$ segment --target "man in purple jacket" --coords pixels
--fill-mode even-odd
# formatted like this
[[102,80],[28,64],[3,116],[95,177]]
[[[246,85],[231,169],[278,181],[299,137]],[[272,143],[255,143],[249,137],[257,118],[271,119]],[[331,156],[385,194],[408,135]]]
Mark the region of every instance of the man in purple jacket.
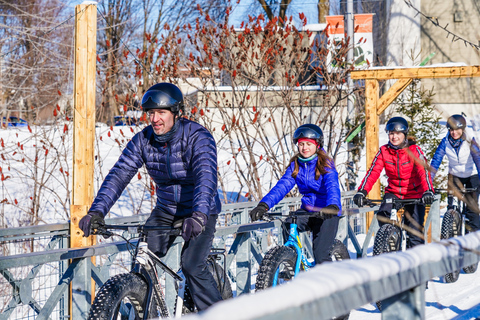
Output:
[[[212,245],[217,217],[222,208],[217,191],[217,158],[215,141],[209,131],[198,123],[180,117],[183,106],[183,96],[179,88],[169,83],[159,83],[149,88],[143,96],[142,107],[147,114],[151,124],[133,137],[121,154],[117,162],[106,177],[87,215],[80,220],[79,226],[87,237],[91,234],[91,226],[100,223],[143,164],[156,185],[157,203],[146,223],[146,225],[173,226],[178,220],[183,219],[182,236],[185,241],[181,256],[182,269],[198,310],[202,310],[222,299],[213,277],[207,268],[206,261]],[[149,232],[147,241],[150,249],[160,257],[164,256],[176,237],[153,232]]]

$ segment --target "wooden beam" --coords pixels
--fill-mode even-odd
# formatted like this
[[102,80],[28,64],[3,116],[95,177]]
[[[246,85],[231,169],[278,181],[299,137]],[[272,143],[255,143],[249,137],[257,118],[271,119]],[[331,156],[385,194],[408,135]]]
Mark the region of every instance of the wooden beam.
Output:
[[[78,225],[81,218],[86,215],[94,197],[94,148],[95,126],[95,93],[97,12],[97,7],[93,4],[80,4],[75,7],[75,42],[74,46],[75,56],[73,98],[74,102],[73,123],[73,156],[72,189],[70,212],[70,247],[75,248],[94,245],[96,241],[95,235],[85,239]],[[88,312],[89,303],[74,302],[75,297],[91,295],[93,301],[95,291],[95,284],[93,280],[89,282],[78,279],[82,277],[86,280],[90,278],[88,266],[83,262],[84,266],[70,286],[69,312],[70,318],[74,319]],[[93,264],[96,258],[92,257]]]
[[96,6],[91,4],[82,4],[75,7],[75,47],[74,90],[73,164],[71,210],[70,214],[71,222],[71,230],[70,247],[75,248],[93,244],[93,237],[88,239],[82,237],[83,233],[78,227],[78,222],[86,213],[93,200],[94,192],[93,186],[94,172],[94,146],[95,124],[95,82],[96,60],[96,45],[97,13]]
[[[366,80],[365,86],[366,100],[365,108],[366,134],[366,163],[367,171],[379,149],[379,118],[377,114],[377,106],[379,98],[379,84],[377,80]],[[380,183],[378,180],[369,193],[369,198],[376,199],[380,199]],[[367,230],[370,226],[373,216],[373,212],[368,212],[366,216]]]
[[384,111],[398,96],[413,80],[411,79],[401,79],[397,81],[396,81],[394,85],[380,98],[377,104],[377,115],[381,115]]
[[451,78],[474,77],[480,77],[480,66],[463,66],[459,67],[423,67],[403,68],[381,69],[351,71],[351,79],[355,80],[364,79],[386,80],[391,79],[406,79],[413,78],[411,79],[432,78]]

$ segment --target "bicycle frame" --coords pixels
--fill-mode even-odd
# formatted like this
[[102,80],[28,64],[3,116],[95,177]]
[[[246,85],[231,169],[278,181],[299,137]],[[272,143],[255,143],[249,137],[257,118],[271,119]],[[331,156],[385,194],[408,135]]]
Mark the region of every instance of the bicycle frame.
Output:
[[[296,216],[292,216],[292,222],[290,225],[289,236],[287,242],[283,245],[292,248],[297,252],[297,256],[294,273],[296,277],[300,271],[300,266],[301,268],[302,264],[305,271],[315,266],[315,262],[309,262],[303,252],[303,248],[298,230],[298,226],[296,222],[297,218]],[[279,270],[278,269],[274,277],[274,283],[277,283],[278,279]]]
[[[132,264],[130,273],[131,272],[139,274],[147,281],[147,297],[144,308],[147,312],[145,312],[143,319],[148,319],[148,312],[153,297],[154,300],[154,293],[159,299],[163,299],[163,295],[161,291],[160,278],[157,272],[156,266],[160,267],[164,272],[172,277],[178,283],[177,300],[175,312],[175,318],[181,318],[185,291],[185,278],[180,270],[178,274],[162,261],[161,261],[159,257],[148,248],[148,244],[146,241],[146,235],[144,226],[121,226],[123,227],[106,225],[104,229],[115,229],[128,230],[129,233],[140,233],[140,237],[134,252]],[[174,234],[178,233],[178,231],[172,232],[174,229],[167,229]],[[158,300],[156,305],[159,305]]]
[[[147,296],[145,310],[149,310],[150,305],[153,297],[154,292],[158,297],[162,297],[160,283],[160,278],[155,267],[158,266],[167,274],[171,276],[174,280],[178,282],[178,287],[177,300],[175,314],[175,318],[181,317],[182,312],[185,288],[185,278],[182,273],[178,274],[169,267],[156,256],[152,251],[148,249],[148,244],[144,241],[139,241],[137,248],[137,250],[131,271],[142,275],[147,282]],[[148,312],[144,314],[144,319],[147,319]]]
[[372,205],[375,203],[382,203],[382,202],[394,204],[397,203],[397,204],[401,204],[401,208],[397,209],[394,205],[391,210],[389,219],[394,223],[391,223],[400,227],[402,236],[401,243],[401,250],[404,251],[406,250],[406,245],[407,233],[403,226],[404,224],[405,216],[403,213],[399,222],[398,214],[398,210],[403,209],[406,205],[413,204],[418,204],[422,203],[420,199],[403,199],[390,198],[386,199],[368,199],[366,204]]

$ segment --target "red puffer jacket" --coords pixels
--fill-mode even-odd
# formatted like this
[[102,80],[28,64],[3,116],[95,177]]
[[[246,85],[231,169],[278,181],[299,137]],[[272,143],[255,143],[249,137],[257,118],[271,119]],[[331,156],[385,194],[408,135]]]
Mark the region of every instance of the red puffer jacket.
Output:
[[402,149],[396,150],[392,148],[388,144],[381,147],[379,151],[376,155],[358,190],[364,190],[368,193],[372,188],[374,184],[380,176],[381,172],[385,168],[386,174],[388,178],[388,185],[385,190],[385,193],[391,193],[402,199],[406,199],[421,198],[424,192],[429,190],[433,192],[433,184],[430,174],[424,165],[427,162],[424,155],[419,146],[415,145],[410,145]]

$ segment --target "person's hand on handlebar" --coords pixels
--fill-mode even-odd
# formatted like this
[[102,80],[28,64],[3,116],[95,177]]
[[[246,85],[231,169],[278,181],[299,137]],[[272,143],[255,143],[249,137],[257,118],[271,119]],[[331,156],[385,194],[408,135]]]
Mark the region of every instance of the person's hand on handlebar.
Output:
[[331,204],[322,209],[323,217],[323,219],[327,219],[332,218],[338,216],[339,208],[337,205]]
[[422,202],[426,205],[431,205],[434,201],[435,200],[434,193],[432,191],[428,190],[422,195]]
[[79,222],[79,227],[84,233],[84,237],[87,237],[91,235],[95,229],[97,229],[100,227],[105,225],[105,222],[102,213],[93,211],[87,213]]
[[364,190],[359,190],[355,195],[353,199],[353,201],[358,207],[362,207],[366,205],[367,204],[367,200],[366,198],[367,192]]
[[260,202],[249,214],[252,221],[252,222],[263,219],[266,215],[267,217],[267,212],[269,209],[268,205],[266,203],[262,202]]

